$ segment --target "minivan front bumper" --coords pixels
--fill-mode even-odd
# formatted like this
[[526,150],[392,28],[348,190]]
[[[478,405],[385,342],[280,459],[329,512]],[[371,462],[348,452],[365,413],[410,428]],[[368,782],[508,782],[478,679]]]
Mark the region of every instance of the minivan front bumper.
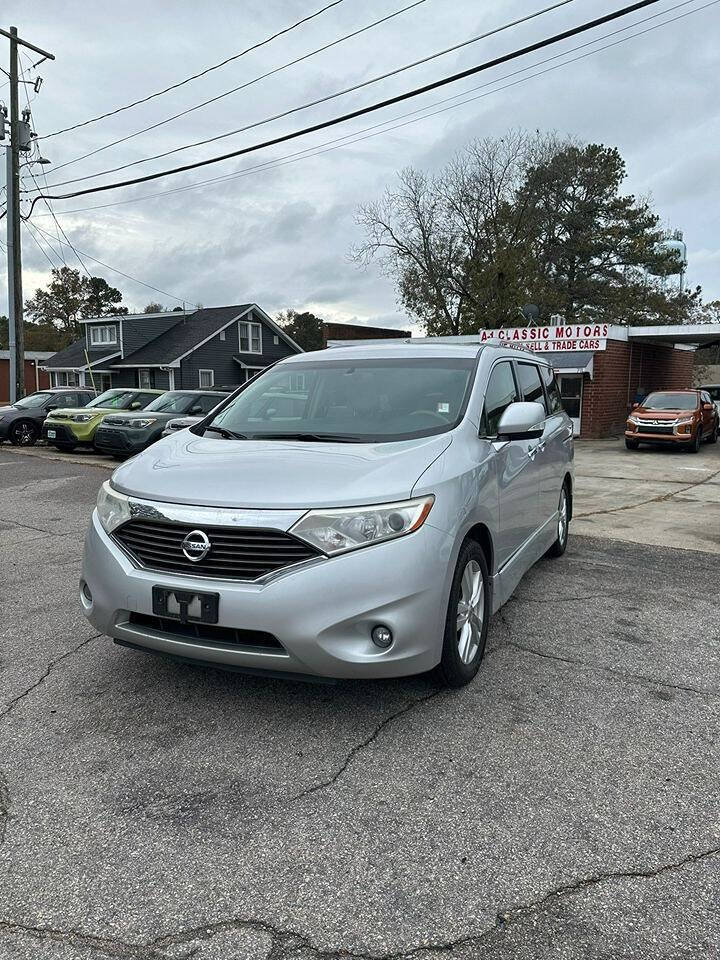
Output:
[[[428,671],[440,661],[449,586],[448,572],[452,550],[452,539],[428,523],[411,535],[282,571],[263,583],[232,582],[189,577],[138,568],[103,530],[95,511],[86,538],[80,598],[85,614],[97,629],[117,640],[156,652],[220,666],[336,678],[369,678],[402,676]],[[261,649],[202,637],[196,640],[147,625],[152,610],[152,587],[156,585],[184,590],[212,591],[220,594],[218,626],[273,634],[282,649]],[[370,631],[379,624],[390,628],[395,640],[385,651],[372,644]],[[132,613],[142,615],[144,623],[130,622]],[[86,583],[91,601],[82,588]]]

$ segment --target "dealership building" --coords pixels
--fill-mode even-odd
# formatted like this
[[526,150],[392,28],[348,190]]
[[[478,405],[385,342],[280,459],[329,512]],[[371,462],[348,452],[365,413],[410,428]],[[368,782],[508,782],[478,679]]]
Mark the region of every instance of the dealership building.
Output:
[[481,330],[475,335],[433,338],[443,342],[493,344],[539,353],[551,363],[556,373],[565,408],[573,420],[576,435],[588,438],[609,437],[623,432],[628,412],[638,391],[645,394],[659,389],[683,389],[692,386],[695,349],[720,342],[720,327],[710,324],[696,325],[640,326],[599,324],[560,325]]

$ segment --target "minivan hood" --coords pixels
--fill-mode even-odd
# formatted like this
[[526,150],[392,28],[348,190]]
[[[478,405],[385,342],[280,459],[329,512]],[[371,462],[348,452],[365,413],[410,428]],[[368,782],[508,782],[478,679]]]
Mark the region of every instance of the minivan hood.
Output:
[[332,443],[254,440],[240,441],[201,437],[185,431],[162,439],[142,453],[119,467],[112,476],[112,487],[125,494],[155,501],[213,506],[270,509],[300,509],[399,501],[409,497],[417,480],[427,468],[453,442],[449,433],[419,439],[385,443]]

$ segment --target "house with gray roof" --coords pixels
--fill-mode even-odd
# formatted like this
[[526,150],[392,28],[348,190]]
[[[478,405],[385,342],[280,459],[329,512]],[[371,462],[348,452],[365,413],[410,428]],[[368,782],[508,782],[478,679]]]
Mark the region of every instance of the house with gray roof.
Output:
[[267,366],[302,349],[256,304],[246,304],[198,309],[194,311],[97,317],[81,321],[86,336],[49,358],[45,366],[51,376],[51,386],[92,385],[98,390],[114,387],[130,387],[164,389],[191,389],[239,385]]

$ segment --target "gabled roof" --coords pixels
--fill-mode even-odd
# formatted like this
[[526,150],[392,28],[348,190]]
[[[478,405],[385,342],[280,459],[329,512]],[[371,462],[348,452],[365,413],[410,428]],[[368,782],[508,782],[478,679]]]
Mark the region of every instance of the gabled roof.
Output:
[[224,307],[204,308],[187,315],[169,330],[154,339],[126,357],[114,367],[138,367],[158,365],[168,365],[194,349],[251,308],[253,304],[244,304]]
[[[85,355],[86,344],[84,338],[71,344],[62,350],[50,356],[43,366],[49,369],[87,369],[87,361]],[[120,354],[116,345],[100,351],[93,347],[90,363],[91,366],[96,366],[98,362]]]
[[262,321],[299,353],[303,351],[257,304],[248,303],[238,305],[210,308],[202,308],[187,316],[172,328],[112,366],[115,367],[144,367],[165,365],[178,367],[182,359],[251,310],[255,312]]

